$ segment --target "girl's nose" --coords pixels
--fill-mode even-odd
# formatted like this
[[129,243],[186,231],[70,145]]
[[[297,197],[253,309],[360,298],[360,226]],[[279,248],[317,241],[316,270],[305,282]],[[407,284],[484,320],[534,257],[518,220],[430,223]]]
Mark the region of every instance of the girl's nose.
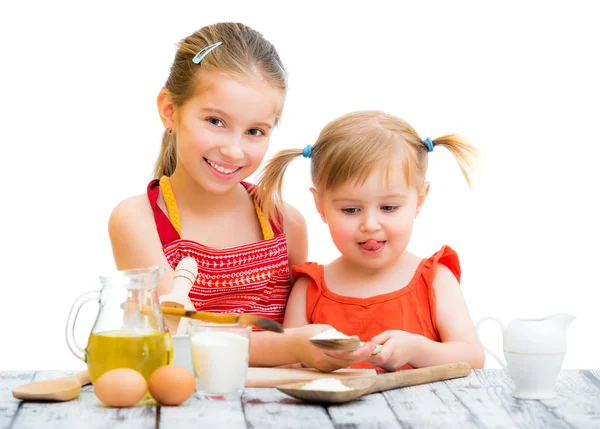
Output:
[[222,145],[219,150],[222,155],[228,159],[233,161],[237,161],[242,159],[244,155],[239,140],[233,140],[235,141],[230,141],[226,144]]
[[380,230],[381,230],[381,225],[380,225],[376,216],[369,214],[367,214],[363,219],[363,220],[360,227],[360,231],[364,233],[372,232],[376,232]]

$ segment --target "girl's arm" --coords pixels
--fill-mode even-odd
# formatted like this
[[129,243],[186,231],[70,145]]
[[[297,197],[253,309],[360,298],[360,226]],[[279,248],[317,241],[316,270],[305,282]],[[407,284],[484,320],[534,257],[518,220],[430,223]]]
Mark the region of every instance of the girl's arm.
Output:
[[295,328],[285,329],[284,334],[269,332],[256,332],[252,333],[250,344],[250,359],[249,366],[279,366],[300,363],[307,367],[315,368],[323,372],[329,372],[352,365],[365,360],[370,356],[376,345],[372,343],[367,343],[358,349],[351,352],[337,352],[323,350],[312,345],[308,339],[332,327],[328,325],[313,324]]
[[477,340],[476,331],[458,281],[452,272],[445,266],[440,264],[433,284],[436,296],[436,324],[442,343],[435,342],[419,335],[416,342],[416,349],[414,355],[409,363],[413,366],[418,367],[463,361],[468,362],[472,368],[484,368],[485,354]]
[[[306,224],[304,217],[298,210],[289,204],[285,204],[284,229],[286,235],[289,264],[290,274],[292,266],[296,265],[297,266],[306,262],[308,255],[308,240]],[[294,279],[290,277],[291,284],[294,284]]]
[[370,362],[389,370],[393,370],[407,363],[414,367],[423,367],[462,361],[468,362],[472,368],[483,368],[485,357],[484,351],[478,343],[474,326],[457,280],[450,270],[443,265],[439,265],[437,273],[433,283],[436,295],[436,316],[437,326],[442,342],[433,341],[423,336],[409,333],[404,331],[387,331],[373,338],[373,342],[384,345],[380,353],[371,358]]
[[308,325],[309,322],[306,316],[306,295],[309,279],[307,276],[300,276],[294,284],[288,300],[283,324],[284,328],[293,328]]
[[172,284],[173,271],[167,262],[162,249],[162,245],[155,226],[153,214],[146,195],[139,195],[125,200],[118,204],[110,215],[108,228],[114,259],[118,270],[150,267],[158,265],[166,270],[161,277],[157,290],[159,296],[170,292]]

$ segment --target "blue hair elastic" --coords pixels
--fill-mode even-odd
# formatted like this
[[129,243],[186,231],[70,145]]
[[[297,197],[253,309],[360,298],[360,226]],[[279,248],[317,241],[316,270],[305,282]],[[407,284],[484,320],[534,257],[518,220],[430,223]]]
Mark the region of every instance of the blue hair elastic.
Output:
[[312,154],[312,147],[311,145],[307,145],[303,150],[302,152],[302,156],[305,158],[311,158]]
[[200,50],[195,56],[192,60],[192,62],[196,64],[200,64],[200,63],[205,56],[217,47],[221,45],[223,43],[221,42],[217,42]]
[[428,152],[433,152],[434,148],[433,142],[431,138],[430,137],[426,137],[423,142],[427,148]]

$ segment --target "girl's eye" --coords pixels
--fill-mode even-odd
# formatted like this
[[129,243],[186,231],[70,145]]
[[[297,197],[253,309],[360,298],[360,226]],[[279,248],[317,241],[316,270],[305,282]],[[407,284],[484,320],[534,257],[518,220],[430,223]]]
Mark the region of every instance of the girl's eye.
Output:
[[344,213],[349,214],[353,214],[358,213],[359,209],[357,208],[343,208],[340,210]]
[[247,131],[248,134],[252,136],[259,136],[263,135],[264,137],[265,133],[262,130],[258,129],[251,129]]
[[216,126],[220,127],[223,126],[223,122],[220,119],[216,118],[207,118],[206,120],[213,125]]
[[385,212],[392,212],[399,208],[397,207],[399,206],[383,205],[385,206],[381,206],[380,209]]

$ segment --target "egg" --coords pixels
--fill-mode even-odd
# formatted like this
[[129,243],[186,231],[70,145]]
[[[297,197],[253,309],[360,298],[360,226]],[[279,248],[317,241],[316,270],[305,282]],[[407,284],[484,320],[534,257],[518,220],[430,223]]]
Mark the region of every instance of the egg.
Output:
[[158,402],[163,405],[178,405],[186,401],[195,391],[195,379],[193,374],[188,370],[181,366],[171,364],[159,368],[154,371],[149,379],[148,386],[152,397]]
[[147,384],[142,374],[130,368],[118,368],[107,372],[101,375],[94,384],[94,391],[99,400],[108,406],[117,408],[134,406],[143,397],[147,391]]

